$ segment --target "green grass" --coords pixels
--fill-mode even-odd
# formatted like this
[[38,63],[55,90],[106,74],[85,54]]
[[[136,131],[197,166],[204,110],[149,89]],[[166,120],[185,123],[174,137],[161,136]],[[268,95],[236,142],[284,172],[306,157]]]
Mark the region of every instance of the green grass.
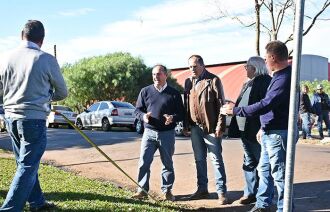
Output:
[[[156,202],[147,200],[143,201],[136,200],[129,198],[132,194],[129,190],[121,189],[108,182],[102,182],[95,180],[91,180],[53,167],[48,165],[41,165],[39,172],[40,181],[47,200],[52,201],[58,206],[56,211],[179,211],[184,209],[170,202]],[[0,207],[3,202],[16,168],[14,159],[0,158]],[[24,211],[28,211],[28,206],[26,206]]]

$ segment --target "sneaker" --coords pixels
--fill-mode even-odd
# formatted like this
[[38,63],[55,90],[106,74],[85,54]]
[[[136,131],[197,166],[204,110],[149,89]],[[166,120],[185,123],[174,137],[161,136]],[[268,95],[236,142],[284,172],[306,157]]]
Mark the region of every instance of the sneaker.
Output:
[[163,194],[163,200],[174,201],[175,201],[175,198],[170,189],[168,192],[167,190],[167,192]]
[[259,208],[256,206],[255,206],[248,212],[270,212],[271,211],[270,208]]
[[305,139],[312,140],[313,140],[313,137],[311,136],[307,136],[307,138]]
[[51,210],[56,208],[56,206],[53,202],[45,201],[44,205],[37,207],[30,207],[30,211],[33,212],[46,211]]
[[189,195],[189,200],[193,200],[206,199],[209,197],[209,193],[206,189],[206,191],[203,191],[197,190],[195,193],[190,196]]
[[147,196],[147,193],[146,193],[142,191],[140,192],[135,193],[132,197],[134,199],[142,199],[147,198],[148,194]]
[[245,205],[250,204],[256,202],[256,197],[254,196],[242,196],[239,200],[238,202],[241,204]]
[[220,205],[224,205],[228,204],[228,200],[225,194],[218,194],[218,202]]

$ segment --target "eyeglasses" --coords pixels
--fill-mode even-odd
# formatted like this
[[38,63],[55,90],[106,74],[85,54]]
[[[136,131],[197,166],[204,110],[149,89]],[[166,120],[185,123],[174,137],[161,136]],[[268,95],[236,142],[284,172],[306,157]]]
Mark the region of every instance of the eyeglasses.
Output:
[[253,65],[245,64],[244,67],[247,71],[248,70],[254,69],[254,66]]

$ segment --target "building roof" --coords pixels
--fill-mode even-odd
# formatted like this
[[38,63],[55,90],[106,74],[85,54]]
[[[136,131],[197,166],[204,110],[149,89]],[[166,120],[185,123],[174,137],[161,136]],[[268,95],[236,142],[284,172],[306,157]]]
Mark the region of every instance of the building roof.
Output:
[[[246,75],[246,71],[245,70],[244,65],[247,61],[239,61],[241,62],[227,63],[210,65],[206,65],[205,68],[210,72],[216,75],[220,78],[223,85],[224,89],[225,98],[235,102],[238,96],[244,82],[248,79]],[[191,76],[190,72],[188,67],[181,68],[171,69],[171,74],[173,78],[177,79],[177,83],[184,87],[184,83],[187,78]]]

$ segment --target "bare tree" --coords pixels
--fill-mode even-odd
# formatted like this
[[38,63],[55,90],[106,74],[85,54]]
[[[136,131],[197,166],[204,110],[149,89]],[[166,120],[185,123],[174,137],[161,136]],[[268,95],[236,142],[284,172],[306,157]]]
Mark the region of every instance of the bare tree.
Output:
[[[278,39],[281,28],[284,24],[292,27],[292,30],[284,41],[286,43],[287,43],[293,40],[294,17],[295,11],[295,5],[294,0],[254,0],[254,6],[253,11],[247,11],[243,14],[238,14],[233,11],[228,11],[222,4],[224,0],[214,0],[214,3],[217,8],[217,13],[215,16],[209,17],[206,21],[216,20],[224,18],[229,18],[236,21],[241,25],[249,28],[253,27],[256,33],[255,42],[255,46],[257,55],[260,55],[260,37],[262,32],[268,35],[270,41]],[[330,5],[330,0],[323,0],[322,8],[316,8],[319,6],[315,4],[316,12],[312,15],[308,15],[308,13],[314,13],[312,12],[307,12],[305,15],[305,20],[310,23],[305,23],[306,27],[303,32],[303,36],[309,33],[317,21],[326,21],[330,20],[330,18],[319,18],[327,9]]]

